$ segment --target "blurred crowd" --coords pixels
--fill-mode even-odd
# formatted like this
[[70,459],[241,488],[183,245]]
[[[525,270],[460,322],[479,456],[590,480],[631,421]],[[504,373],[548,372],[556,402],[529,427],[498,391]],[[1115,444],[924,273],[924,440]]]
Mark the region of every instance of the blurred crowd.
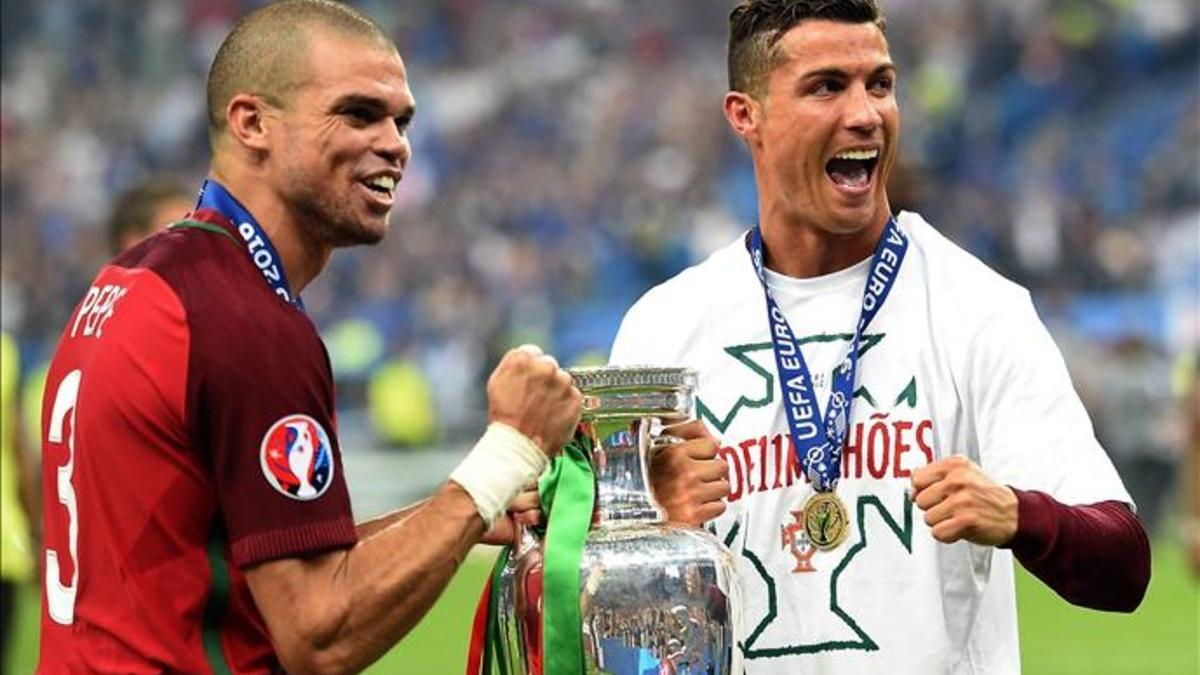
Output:
[[[684,0],[441,0],[357,2],[393,33],[405,59],[419,110],[411,135],[415,158],[400,187],[390,236],[376,249],[341,252],[303,298],[329,345],[344,407],[372,410],[378,433],[395,444],[416,445],[465,437],[481,426],[482,383],[496,356],[515,342],[537,341],[569,363],[602,360],[624,310],[640,293],[729,241],[756,218],[752,166],[721,117],[728,2]],[[1070,357],[1123,359],[1137,339],[1169,374],[1175,356],[1195,344],[1200,189],[1200,6],[1192,0],[892,0],[885,2],[894,61],[899,65],[904,134],[900,168],[892,189],[895,206],[919,210],[937,227],[1000,271],[1032,289]],[[2,318],[29,370],[47,357],[73,304],[110,252],[105,226],[119,194],[153,176],[198,187],[208,155],[202,84],[213,53],[232,20],[254,3],[241,0],[47,0],[3,5],[0,140],[2,144]]]

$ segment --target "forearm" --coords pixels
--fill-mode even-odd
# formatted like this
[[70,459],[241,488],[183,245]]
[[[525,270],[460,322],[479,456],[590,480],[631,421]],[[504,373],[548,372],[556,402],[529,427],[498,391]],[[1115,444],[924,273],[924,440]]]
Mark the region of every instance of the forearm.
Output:
[[310,560],[286,563],[311,566],[303,574],[290,577],[319,583],[324,587],[279,589],[272,593],[275,602],[291,603],[264,614],[282,662],[292,672],[358,672],[377,659],[408,632],[428,610],[456,572],[466,554],[483,532],[485,526],[472,499],[457,485],[448,481],[428,500],[372,522],[375,532],[359,540],[354,547]]
[[1125,504],[1113,500],[1090,505],[1066,506],[1042,492],[1015,490],[1018,500],[1018,530],[1009,546],[1024,567],[1070,603],[1085,607],[1109,611],[1132,612],[1140,604],[1149,582],[1150,570],[1150,550],[1146,533],[1136,517]]
[[448,481],[434,495],[351,549],[342,567],[334,577],[333,597],[347,597],[346,615],[334,639],[345,644],[345,654],[358,656],[358,663],[346,664],[355,672],[372,662],[411,630],[431,607],[450,581],[470,549],[484,532],[484,524],[473,501],[457,484]]
[[398,522],[414,514],[421,508],[428,504],[430,497],[420,501],[377,517],[356,524],[356,534],[359,540],[365,539]]

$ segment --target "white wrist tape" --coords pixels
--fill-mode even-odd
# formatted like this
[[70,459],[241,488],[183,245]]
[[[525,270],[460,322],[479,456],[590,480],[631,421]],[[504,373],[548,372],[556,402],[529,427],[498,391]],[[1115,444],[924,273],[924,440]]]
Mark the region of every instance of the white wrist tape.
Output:
[[500,422],[492,422],[468,455],[449,476],[470,495],[489,530],[523,488],[537,478],[548,464],[548,459],[535,443],[515,428]]

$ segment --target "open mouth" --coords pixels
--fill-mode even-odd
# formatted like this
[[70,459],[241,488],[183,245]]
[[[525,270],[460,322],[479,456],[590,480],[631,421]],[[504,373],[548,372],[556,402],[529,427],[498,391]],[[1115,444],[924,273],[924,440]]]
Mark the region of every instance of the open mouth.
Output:
[[391,176],[383,175],[361,181],[366,188],[375,194],[383,198],[390,200],[393,196],[397,182],[395,178]]
[[852,190],[862,189],[870,185],[879,157],[879,148],[862,150],[851,150],[840,152],[826,164],[826,173],[837,186]]

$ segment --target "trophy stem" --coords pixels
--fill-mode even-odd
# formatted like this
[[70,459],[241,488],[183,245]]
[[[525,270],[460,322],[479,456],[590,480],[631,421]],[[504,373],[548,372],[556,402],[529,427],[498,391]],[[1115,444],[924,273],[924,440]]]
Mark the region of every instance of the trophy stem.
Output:
[[585,432],[594,433],[591,460],[597,487],[596,503],[593,525],[662,522],[664,517],[652,501],[648,479],[647,458],[651,443],[652,417],[632,421],[600,421],[585,428]]

